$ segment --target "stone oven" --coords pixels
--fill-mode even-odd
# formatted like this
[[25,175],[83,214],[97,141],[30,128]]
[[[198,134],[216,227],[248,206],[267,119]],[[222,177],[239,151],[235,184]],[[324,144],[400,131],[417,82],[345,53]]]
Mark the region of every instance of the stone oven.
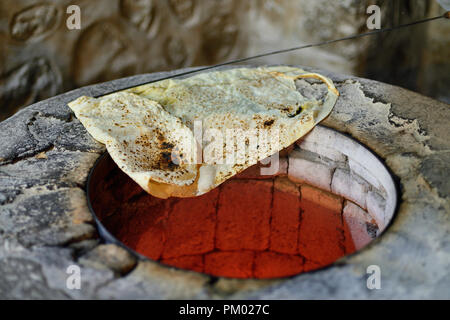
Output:
[[383,231],[393,215],[397,200],[397,193],[394,182],[384,165],[371,152],[350,138],[326,127],[318,126],[283,157],[279,158],[279,171],[273,176],[261,175],[259,164],[249,168],[218,188],[200,197],[184,199],[159,199],[149,195],[119,169],[107,154],[100,158],[88,183],[88,195],[93,213],[97,215],[99,224],[105,229],[103,235],[108,241],[122,243],[139,254],[164,264],[217,276],[244,278],[273,278],[289,276],[321,268],[330,264],[341,257],[364,247]]
[[[450,255],[448,244],[450,202],[449,105],[403,89],[374,81],[312,69],[333,79],[341,95],[330,116],[280,158],[280,170],[275,176],[260,179],[257,166],[250,168],[215,190],[196,199],[160,200],[144,194],[113,165],[102,146],[91,138],[65,104],[81,95],[97,95],[162,77],[168,73],[146,74],[81,88],[29,106],[0,124],[0,298],[105,298],[198,299],[229,298],[264,299],[335,298],[448,298]],[[381,289],[371,290],[366,284],[373,265],[380,269]],[[81,271],[81,285],[78,290],[66,285],[73,266]],[[234,203],[228,198],[243,199]]]

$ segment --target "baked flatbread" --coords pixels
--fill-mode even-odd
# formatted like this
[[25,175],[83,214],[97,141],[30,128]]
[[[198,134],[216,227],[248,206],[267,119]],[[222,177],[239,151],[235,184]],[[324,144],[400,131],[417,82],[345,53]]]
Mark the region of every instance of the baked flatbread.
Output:
[[[185,79],[169,79],[136,87],[97,98],[83,96],[68,104],[92,137],[104,144],[113,159],[120,168],[150,194],[162,198],[173,196],[186,197],[201,195],[216,187],[234,175],[289,146],[308,132],[331,112],[339,94],[331,80],[323,76],[292,67],[263,67],[259,68],[240,68],[199,74]],[[297,90],[295,80],[301,78],[315,78],[326,84],[326,93],[322,99],[308,98]]]

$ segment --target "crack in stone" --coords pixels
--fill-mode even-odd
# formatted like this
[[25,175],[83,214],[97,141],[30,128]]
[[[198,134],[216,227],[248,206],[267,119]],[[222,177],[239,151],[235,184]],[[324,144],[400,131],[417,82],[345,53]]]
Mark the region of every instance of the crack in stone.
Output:
[[[388,122],[393,126],[397,128],[407,128],[413,126],[415,122],[417,122],[417,119],[411,119],[404,117],[399,116],[390,111],[388,115]],[[421,128],[419,123],[417,123],[417,126],[416,130],[419,135],[425,137],[427,136],[427,132],[422,128]]]
[[344,229],[345,223],[344,219],[343,212],[345,205],[346,200],[343,198],[340,199],[341,203],[341,210],[339,214],[339,218],[341,225],[342,226],[336,226],[336,228],[338,231],[340,235],[340,240],[339,238],[338,245],[339,247],[342,251],[344,255],[346,255],[353,252],[348,252],[345,244],[346,240],[345,232]]

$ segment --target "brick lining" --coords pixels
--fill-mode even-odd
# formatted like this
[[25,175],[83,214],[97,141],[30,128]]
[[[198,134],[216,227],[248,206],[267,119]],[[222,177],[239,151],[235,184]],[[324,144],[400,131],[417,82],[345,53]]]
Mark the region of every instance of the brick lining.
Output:
[[[94,203],[94,209],[107,229],[126,245],[149,258],[171,266],[219,276],[243,278],[268,278],[289,276],[323,267],[344,255],[355,251],[350,229],[343,217],[343,198],[311,186],[290,181],[285,173],[255,179],[254,174],[259,170],[258,165],[228,181],[215,190],[199,197],[184,199],[159,199],[140,191],[138,186],[119,170],[115,169],[106,180],[99,193],[103,201]],[[101,212],[108,212],[109,216],[104,216]]]

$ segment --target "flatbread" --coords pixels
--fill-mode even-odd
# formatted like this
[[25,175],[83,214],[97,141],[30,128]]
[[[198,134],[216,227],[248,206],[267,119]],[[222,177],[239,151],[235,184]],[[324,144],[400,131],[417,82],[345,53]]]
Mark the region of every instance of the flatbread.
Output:
[[[199,74],[185,79],[169,79],[136,87],[97,98],[83,96],[69,103],[69,106],[93,138],[104,144],[113,159],[121,169],[149,193],[158,197],[189,197],[201,195],[216,187],[234,175],[289,146],[308,132],[331,112],[339,94],[331,80],[318,74],[306,72],[300,68],[282,67],[241,68]],[[322,99],[307,97],[297,90],[295,80],[301,78],[315,78],[326,84],[326,93]]]

